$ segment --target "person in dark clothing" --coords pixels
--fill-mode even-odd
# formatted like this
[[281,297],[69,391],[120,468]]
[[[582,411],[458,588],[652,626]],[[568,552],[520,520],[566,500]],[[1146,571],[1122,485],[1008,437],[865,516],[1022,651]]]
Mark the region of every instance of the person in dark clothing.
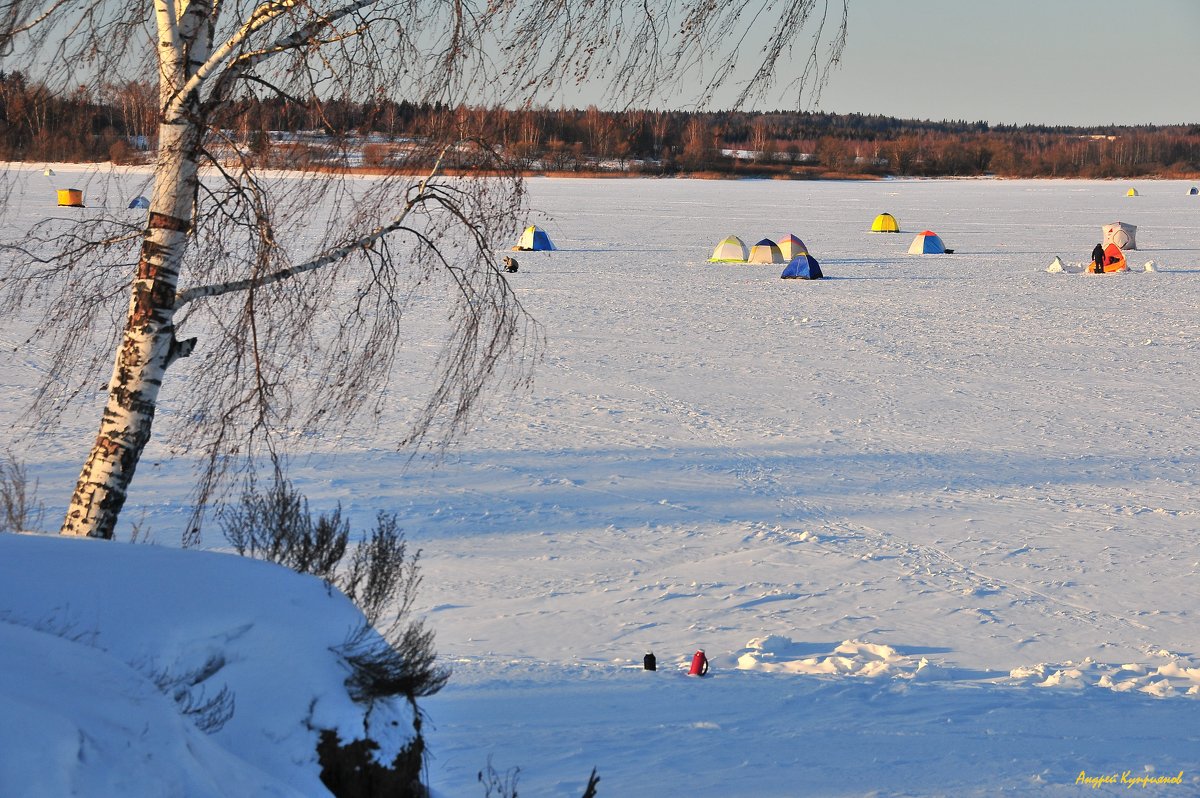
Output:
[[1093,268],[1095,273],[1102,273],[1104,270],[1104,264],[1105,256],[1102,244],[1098,243],[1092,251],[1092,260],[1095,264]]

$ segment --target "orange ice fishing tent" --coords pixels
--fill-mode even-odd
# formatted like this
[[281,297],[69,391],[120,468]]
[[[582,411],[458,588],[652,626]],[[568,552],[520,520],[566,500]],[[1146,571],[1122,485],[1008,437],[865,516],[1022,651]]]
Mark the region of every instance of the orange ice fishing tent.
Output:
[[1127,264],[1122,250],[1114,243],[1110,243],[1104,250],[1103,263],[1099,265],[1093,260],[1088,270],[1093,273],[1110,273],[1128,271]]

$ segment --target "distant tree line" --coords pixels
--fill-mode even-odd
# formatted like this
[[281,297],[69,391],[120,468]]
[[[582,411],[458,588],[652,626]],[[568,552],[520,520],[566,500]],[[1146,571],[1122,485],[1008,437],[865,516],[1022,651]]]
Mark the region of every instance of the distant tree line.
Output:
[[[1071,127],[991,125],[985,122],[908,120],[875,115],[808,112],[698,112],[671,110],[529,109],[505,110],[418,104],[381,98],[327,102],[318,110],[282,99],[245,98],[235,104],[232,129],[224,143],[267,166],[284,167],[328,159],[366,168],[422,167],[430,154],[410,145],[446,128],[488,132],[484,144],[502,151],[517,168],[535,172],[627,172],[657,175],[694,174],[797,177],[858,176],[965,176],[1127,178],[1146,176],[1185,177],[1200,175],[1200,125]],[[98,94],[83,87],[59,94],[17,72],[0,73],[0,160],[144,162],[155,146],[156,92],[143,82],[106,86]],[[472,165],[470,146],[451,154],[452,166],[469,171]]]

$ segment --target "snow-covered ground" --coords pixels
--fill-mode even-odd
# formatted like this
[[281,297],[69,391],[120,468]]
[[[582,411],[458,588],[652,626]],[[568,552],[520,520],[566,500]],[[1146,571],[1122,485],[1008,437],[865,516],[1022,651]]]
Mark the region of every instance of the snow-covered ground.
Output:
[[363,621],[352,602],[314,578],[300,576],[285,568],[233,555],[48,536],[4,534],[0,536],[0,795],[28,798],[151,796],[300,798],[328,793],[319,779],[316,745],[319,730],[335,730],[343,744],[363,737],[365,729],[381,746],[381,760],[390,762],[412,738],[412,711],[407,701],[378,701],[369,709],[352,701],[343,683],[348,673],[337,652]]
[[[561,251],[523,254],[512,284],[546,331],[547,349],[530,394],[495,397],[474,430],[440,464],[393,451],[398,427],[304,443],[291,475],[318,509],[340,500],[365,526],[379,509],[396,512],[425,557],[421,604],[456,675],[440,695],[426,700],[430,782],[439,796],[482,795],[477,771],[518,767],[521,796],[577,796],[595,765],[603,796],[1059,795],[1127,793],[1120,779],[1182,777],[1144,789],[1165,795],[1200,794],[1200,655],[1197,446],[1200,436],[1200,202],[1182,182],[1125,183],[1072,181],[703,182],[533,179],[534,216]],[[164,447],[172,423],[169,379],[161,425],[125,513],[163,544],[179,539],[191,470]],[[85,413],[54,434],[14,440],[55,511],[64,504],[96,422]],[[750,243],[792,232],[805,241],[829,280],[780,281],[781,266],[709,265],[711,247],[731,233]],[[1050,261],[1086,262],[1104,224],[1120,220],[1139,226],[1128,275],[1046,273]],[[3,419],[19,430],[18,408],[43,369],[23,330],[5,329]],[[54,210],[38,193],[39,171],[9,201],[10,221]],[[908,243],[922,229],[936,230],[954,255],[908,256]],[[421,392],[398,373],[391,398],[400,417]],[[881,210],[899,218],[901,235],[866,233]],[[698,647],[713,661],[704,680],[683,675]],[[435,343],[436,317],[417,330],[414,351]],[[658,655],[657,673],[640,669],[645,651]],[[205,545],[224,545],[214,527]]]

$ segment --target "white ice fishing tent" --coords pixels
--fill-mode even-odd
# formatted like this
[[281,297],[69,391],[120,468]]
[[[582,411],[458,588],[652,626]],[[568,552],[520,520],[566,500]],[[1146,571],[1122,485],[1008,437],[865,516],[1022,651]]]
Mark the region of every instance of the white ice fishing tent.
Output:
[[1102,243],[1105,248],[1111,243],[1115,245],[1122,250],[1136,250],[1136,226],[1118,221],[1102,226],[1103,239]]

